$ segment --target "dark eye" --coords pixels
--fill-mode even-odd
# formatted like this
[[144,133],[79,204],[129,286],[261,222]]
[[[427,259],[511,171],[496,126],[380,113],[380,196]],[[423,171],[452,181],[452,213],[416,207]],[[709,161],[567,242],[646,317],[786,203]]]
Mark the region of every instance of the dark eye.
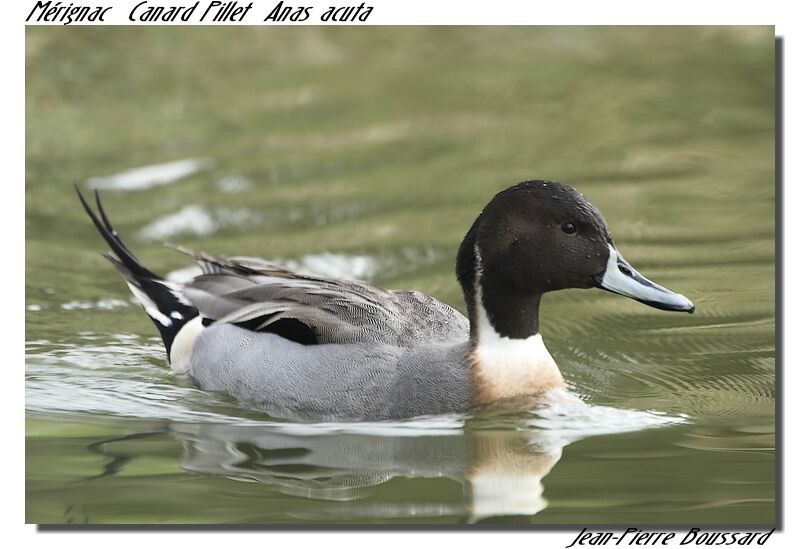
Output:
[[574,224],[569,222],[567,222],[562,224],[561,228],[564,233],[569,234],[573,234],[576,232],[576,228]]

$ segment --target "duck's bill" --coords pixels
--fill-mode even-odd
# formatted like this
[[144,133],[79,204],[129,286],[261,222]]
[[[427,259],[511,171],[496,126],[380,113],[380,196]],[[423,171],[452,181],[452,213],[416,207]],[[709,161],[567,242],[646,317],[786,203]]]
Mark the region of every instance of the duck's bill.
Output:
[[636,271],[619,253],[613,246],[609,244],[609,258],[605,272],[597,277],[596,282],[599,288],[631,298],[658,309],[693,313],[695,309],[694,304],[689,299],[682,295],[671,291],[649,280]]

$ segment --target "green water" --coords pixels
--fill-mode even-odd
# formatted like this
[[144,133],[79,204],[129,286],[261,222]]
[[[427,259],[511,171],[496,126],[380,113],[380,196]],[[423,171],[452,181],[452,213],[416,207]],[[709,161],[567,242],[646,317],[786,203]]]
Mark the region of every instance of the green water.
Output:
[[[411,523],[623,524],[774,523],[775,517],[774,37],[772,28],[405,28],[331,27],[127,28],[33,27],[27,29],[26,179],[27,521],[42,523]],[[573,184],[604,212],[621,253],[644,275],[695,300],[695,315],[665,313],[601,291],[571,290],[544,297],[541,332],[572,390],[589,405],[585,412],[512,410],[383,425],[297,425],[269,418],[170,376],[156,331],[99,252],[106,249],[75,199],[72,184],[138,167],[190,158],[207,159],[204,169],[179,181],[138,191],[104,191],[106,206],[119,231],[147,265],[162,274],[188,266],[185,258],[161,246],[160,237],[214,253],[264,256],[308,267],[336,269],[389,287],[419,289],[464,310],[453,267],[456,248],[475,216],[496,191],[526,178],[550,178]]]

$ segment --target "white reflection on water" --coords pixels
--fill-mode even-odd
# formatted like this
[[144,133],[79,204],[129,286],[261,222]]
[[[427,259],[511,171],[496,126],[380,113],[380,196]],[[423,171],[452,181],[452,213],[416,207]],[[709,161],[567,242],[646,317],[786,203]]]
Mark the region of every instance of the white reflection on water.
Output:
[[[277,259],[272,261],[277,264],[294,271],[325,277],[348,280],[361,280],[369,278],[377,272],[380,262],[372,257],[365,255],[353,255],[329,253],[321,253],[319,254],[308,254],[295,259]],[[188,267],[169,272],[165,277],[169,280],[175,282],[185,282],[203,273],[198,265],[193,265]]]
[[217,181],[216,185],[217,189],[224,193],[232,194],[244,192],[250,190],[253,186],[251,181],[243,176],[229,175]]
[[134,191],[145,190],[157,186],[168,184],[185,178],[201,171],[208,169],[213,165],[213,160],[206,158],[197,158],[193,159],[187,159],[135,168],[106,176],[89,178],[86,183],[90,188],[101,190]]
[[127,307],[130,302],[115,298],[106,298],[93,302],[76,300],[61,304],[60,307],[65,310],[88,310],[93,309],[110,310],[122,307]]

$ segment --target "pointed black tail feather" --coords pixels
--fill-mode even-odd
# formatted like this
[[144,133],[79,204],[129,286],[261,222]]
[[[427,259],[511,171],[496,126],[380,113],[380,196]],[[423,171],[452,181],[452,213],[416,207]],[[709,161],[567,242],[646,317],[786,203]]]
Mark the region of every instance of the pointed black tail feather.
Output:
[[101,235],[114,253],[105,253],[101,254],[111,262],[126,282],[134,295],[141,304],[159,331],[169,357],[172,344],[179,330],[190,320],[198,315],[198,311],[183,297],[178,287],[146,268],[127,247],[111,224],[101,204],[99,193],[95,190],[95,199],[100,218],[91,208],[76,185],[76,191],[82,205]]

